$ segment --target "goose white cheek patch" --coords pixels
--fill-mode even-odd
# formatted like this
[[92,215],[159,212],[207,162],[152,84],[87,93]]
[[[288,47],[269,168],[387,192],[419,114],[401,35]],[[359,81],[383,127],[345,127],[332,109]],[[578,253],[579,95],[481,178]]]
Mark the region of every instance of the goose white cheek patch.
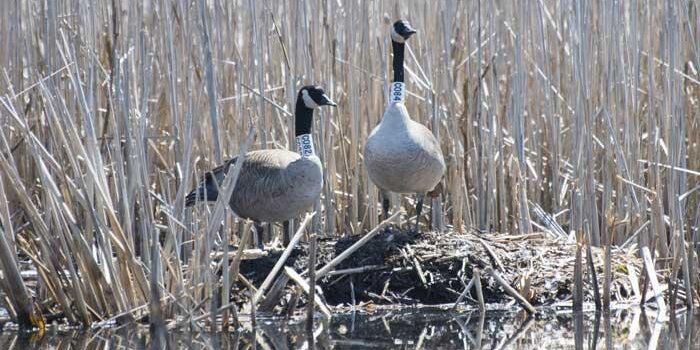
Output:
[[393,103],[402,103],[405,99],[405,84],[402,82],[395,82],[390,85],[390,102]]
[[315,152],[312,138],[310,134],[303,134],[296,137],[298,149],[299,154],[303,157],[307,157],[314,156]]

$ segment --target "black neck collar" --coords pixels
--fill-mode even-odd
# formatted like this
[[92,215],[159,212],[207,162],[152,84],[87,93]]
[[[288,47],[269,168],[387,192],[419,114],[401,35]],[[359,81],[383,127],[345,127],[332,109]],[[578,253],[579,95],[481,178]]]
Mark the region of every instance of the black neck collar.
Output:
[[392,39],[393,59],[393,64],[394,78],[393,82],[404,82],[404,67],[403,69],[404,57],[405,43],[400,43],[393,40]]
[[311,129],[313,120],[313,109],[306,106],[303,99],[301,92],[297,98],[295,110],[295,136],[298,136],[311,133]]

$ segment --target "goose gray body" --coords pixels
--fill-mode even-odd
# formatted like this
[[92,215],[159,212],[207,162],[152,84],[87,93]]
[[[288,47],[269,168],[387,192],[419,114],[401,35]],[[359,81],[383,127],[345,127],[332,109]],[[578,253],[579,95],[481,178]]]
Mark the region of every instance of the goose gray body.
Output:
[[[288,221],[309,210],[319,197],[323,186],[323,172],[320,160],[315,154],[311,132],[313,117],[313,110],[321,106],[336,106],[336,103],[331,100],[320,86],[309,85],[302,87],[299,91],[295,108],[295,132],[299,153],[279,149],[254,151],[246,153],[238,178],[230,199],[229,205],[237,215],[255,222],[256,239],[258,247],[263,248],[262,234],[263,228],[259,222],[282,222],[288,234]],[[217,201],[219,193],[219,188],[229,170],[240,160],[236,157],[226,162],[204,175],[198,187],[186,196],[186,206],[191,206],[200,201]],[[284,235],[284,244],[288,243],[289,235]]]
[[405,97],[404,78],[404,53],[406,40],[417,32],[406,20],[398,20],[392,25],[391,34],[393,58],[392,63],[394,75],[390,90],[390,102],[378,126],[371,132],[365,145],[364,160],[370,179],[383,191],[383,214],[388,217],[389,201],[385,192],[416,193],[416,228],[418,230],[425,193],[433,190],[439,183],[446,169],[440,145],[433,135],[425,126],[412,120],[403,102]]
[[439,143],[429,129],[421,124],[411,120],[403,103],[392,103],[386,110],[381,122],[371,133],[365,146],[364,154],[365,164],[371,180],[382,190],[400,193],[425,193],[434,189],[441,179],[445,171],[445,163]]
[[[285,150],[259,150],[247,153],[229,204],[234,212],[241,217],[257,221],[272,222],[278,222],[291,219],[307,211],[319,197],[323,184],[323,174],[320,160],[316,156],[302,157],[297,153]],[[187,196],[186,204],[191,205],[197,200],[215,201],[218,196],[218,187],[223,181],[225,175],[237,161],[237,157],[228,161],[223,165],[206,174],[199,187]]]

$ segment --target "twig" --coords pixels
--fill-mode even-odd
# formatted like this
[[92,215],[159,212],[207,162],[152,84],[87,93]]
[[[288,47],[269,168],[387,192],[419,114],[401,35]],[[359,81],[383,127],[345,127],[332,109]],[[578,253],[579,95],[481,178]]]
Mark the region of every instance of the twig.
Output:
[[42,332],[45,327],[45,322],[43,317],[31,298],[29,292],[22,281],[21,274],[15,258],[14,252],[7,240],[4,230],[0,227],[0,262],[4,274],[4,278],[9,282],[3,285],[9,288],[4,291],[11,302],[11,306],[14,308],[17,318],[17,322],[22,330],[27,330],[37,326]]
[[302,237],[305,229],[308,224],[315,214],[314,212],[307,215],[292,239],[290,243],[286,248],[266,278],[261,285],[257,292],[254,296],[252,302],[257,303],[262,296],[265,291],[270,285],[273,281],[275,277],[282,267],[291,253],[293,249]]
[[482,313],[486,312],[485,311],[485,306],[482,289],[480,272],[478,268],[474,268],[473,272],[474,288],[476,289],[478,304],[479,302],[479,311]]
[[[601,297],[597,278],[597,274],[595,270],[595,265],[593,259],[591,245],[586,243],[587,255],[587,265],[590,272],[590,277],[594,293],[594,301],[596,306],[596,310],[600,310],[602,306],[601,301]],[[606,253],[606,259],[609,259],[609,255],[608,257]]]
[[[252,222],[247,222],[244,226],[241,239],[239,243],[238,251],[230,265],[229,272],[229,283],[230,283],[227,287],[229,290],[238,279],[240,275],[239,276],[240,265],[245,249],[243,249],[247,244],[250,238],[251,234],[250,229],[251,231]],[[228,244],[228,242],[225,243]]]
[[208,312],[201,315],[192,319],[191,321],[195,323],[205,319],[216,313],[216,314],[221,313],[232,308],[235,308],[235,303],[232,302],[218,308],[215,312],[213,311]]
[[[291,298],[287,306],[287,308],[285,312],[285,324],[293,315],[301,295],[302,291],[301,287],[297,286],[295,288]],[[289,276],[289,275],[285,273],[285,275]]]
[[318,271],[317,270],[316,278],[320,278],[328,273],[337,265],[344,260],[378,234],[383,227],[391,222],[398,216],[404,212],[402,211],[398,211],[382,222],[380,224],[351,246]]
[[254,260],[259,259],[265,257],[269,255],[269,251],[267,250],[264,251],[258,248],[251,248],[247,249],[242,249],[242,253],[239,248],[234,251],[229,251],[227,255],[223,251],[212,252],[208,255],[212,261],[220,259],[222,260],[217,265],[217,267],[221,267],[223,263],[226,263],[229,259],[233,258],[240,253],[241,255],[240,261],[250,260]]
[[455,310],[459,303],[461,303],[465,297],[466,297],[473,285],[474,285],[475,281],[474,277],[472,277],[469,282],[465,287],[463,291],[459,296],[453,305],[452,310]]
[[530,205],[533,207],[533,211],[537,217],[541,220],[551,233],[553,233],[557,238],[564,239],[568,236],[566,233],[553,216],[546,212],[536,203],[530,201]]
[[663,298],[662,291],[659,284],[657,277],[656,271],[651,256],[649,249],[646,245],[642,249],[642,253],[643,261],[648,278],[654,292],[654,297],[656,298],[656,302],[659,309],[659,317],[666,314],[666,307],[665,302]]
[[[251,323],[251,329],[253,334],[257,333],[256,332],[256,307],[255,303],[251,303],[250,315]],[[253,285],[248,286],[250,294],[252,295],[256,292],[252,286]]]
[[277,278],[270,289],[269,294],[268,292],[260,303],[259,310],[261,312],[267,312],[272,311],[274,307],[279,301],[281,294],[284,290],[284,287],[288,284],[289,278],[287,274],[281,273]]
[[537,311],[519,292],[512,287],[502,278],[498,272],[494,270],[490,267],[487,267],[484,271],[485,274],[490,275],[494,278],[497,283],[503,287],[506,292],[514,298],[531,314],[535,314]]
[[[310,288],[309,284],[307,283],[303,277],[291,268],[285,266],[284,268],[285,272],[295,283],[301,287],[304,292],[308,295]],[[320,298],[315,298],[314,302],[319,309],[326,318],[330,320],[331,314],[330,310],[328,307]]]
[[316,279],[316,248],[317,238],[315,234],[312,234],[310,238],[309,251],[308,267],[309,275],[309,292],[308,290],[309,301],[307,307],[307,313],[306,330],[308,335],[313,335],[314,313],[314,305],[316,297],[315,293]]
[[483,246],[487,253],[487,254],[491,260],[492,264],[500,271],[504,271],[504,268],[502,263],[491,247],[487,244],[486,243],[483,239],[479,238],[479,243]]
[[542,238],[544,238],[544,234],[541,232],[534,232],[536,233],[517,235],[508,235],[500,237],[498,237],[497,241],[504,242],[502,241],[514,242],[512,241],[528,240]]
[[578,312],[582,311],[583,303],[583,283],[582,250],[583,241],[582,237],[579,237],[581,230],[577,230],[575,257],[574,270],[574,280],[573,303],[573,311]]
[[411,249],[410,245],[407,245],[405,251],[401,249],[401,252],[407,260],[411,261],[413,265],[416,269],[416,271],[423,285],[427,285],[427,281],[423,270],[418,260],[415,255],[414,251]]
[[331,271],[326,274],[329,276],[345,275],[352,274],[363,273],[369,271],[380,270],[389,268],[387,266],[375,265],[369,265],[367,266],[359,267],[355,268],[351,268]]
[[257,288],[245,277],[244,276],[239,274],[239,277],[238,277],[245,287],[253,291],[253,295],[254,294],[257,292]]

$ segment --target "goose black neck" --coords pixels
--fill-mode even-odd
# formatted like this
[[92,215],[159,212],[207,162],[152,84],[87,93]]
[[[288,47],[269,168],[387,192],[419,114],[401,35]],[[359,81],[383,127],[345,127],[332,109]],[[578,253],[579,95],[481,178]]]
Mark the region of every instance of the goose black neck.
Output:
[[299,94],[297,100],[295,110],[295,136],[298,136],[311,133],[311,129],[313,118],[313,109],[307,107],[304,102],[303,98],[301,94]]
[[392,39],[393,57],[393,64],[394,78],[393,82],[404,82],[404,67],[403,69],[404,57],[405,43],[400,43],[393,40]]

